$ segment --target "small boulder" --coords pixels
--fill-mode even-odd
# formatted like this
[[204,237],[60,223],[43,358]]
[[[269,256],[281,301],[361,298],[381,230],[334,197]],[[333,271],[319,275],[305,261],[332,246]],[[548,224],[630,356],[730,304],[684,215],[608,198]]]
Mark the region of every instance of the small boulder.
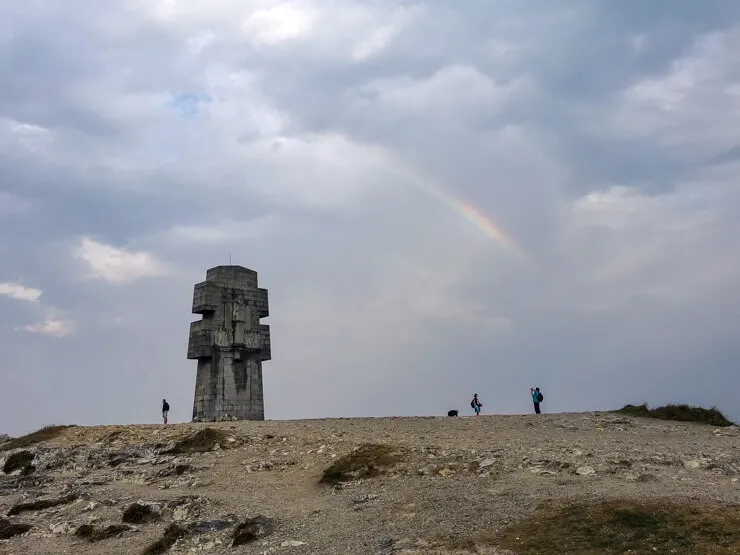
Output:
[[10,539],[10,538],[24,534],[31,530],[32,526],[26,523],[14,522],[5,518],[0,518],[0,540]]
[[165,529],[162,536],[143,551],[142,555],[158,555],[166,553],[179,539],[186,537],[189,533],[189,529],[174,523],[170,523]]
[[[33,468],[32,463],[36,457],[31,451],[23,450],[12,454],[6,460],[3,466],[3,471],[5,474],[9,474],[17,470],[24,470],[28,468]],[[30,471],[26,471],[26,473],[30,473]]]
[[55,534],[69,534],[73,532],[75,528],[74,525],[69,522],[61,522],[55,523],[49,526],[50,531]]
[[8,516],[15,516],[24,512],[45,510],[74,502],[80,497],[76,494],[72,493],[59,498],[43,499],[39,499],[32,501],[19,503],[13,506],[8,512]]
[[274,520],[263,515],[259,515],[255,517],[246,519],[245,521],[238,525],[234,532],[232,540],[232,547],[237,547],[268,536],[274,532],[275,526]]
[[436,473],[437,471],[437,466],[433,464],[430,464],[423,467],[418,470],[418,474],[422,476],[430,476]]
[[593,467],[589,466],[581,466],[576,469],[575,473],[580,476],[592,476],[596,474],[596,470]]
[[477,471],[480,473],[485,472],[487,468],[491,467],[495,464],[495,460],[493,459],[488,458],[479,462],[477,466]]
[[86,539],[92,543],[120,536],[124,533],[134,529],[126,524],[116,524],[107,526],[103,528],[98,528],[90,524],[80,525],[75,531],[73,536]]
[[195,534],[203,534],[217,532],[226,529],[234,524],[233,520],[223,519],[214,519],[210,520],[206,520],[194,523],[189,527]]
[[161,515],[159,506],[151,504],[145,504],[136,502],[129,505],[124,509],[122,516],[122,522],[132,524],[143,524],[153,522],[160,519]]

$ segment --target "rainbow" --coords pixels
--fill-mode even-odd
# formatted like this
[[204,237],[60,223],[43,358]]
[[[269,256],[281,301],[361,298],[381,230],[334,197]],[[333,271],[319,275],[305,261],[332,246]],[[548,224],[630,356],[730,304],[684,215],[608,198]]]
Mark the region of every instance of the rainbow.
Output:
[[387,152],[385,159],[392,172],[406,180],[411,186],[446,205],[476,227],[482,233],[510,252],[525,260],[529,260],[527,253],[503,228],[488,217],[477,207],[452,194],[447,186],[441,182],[401,162]]

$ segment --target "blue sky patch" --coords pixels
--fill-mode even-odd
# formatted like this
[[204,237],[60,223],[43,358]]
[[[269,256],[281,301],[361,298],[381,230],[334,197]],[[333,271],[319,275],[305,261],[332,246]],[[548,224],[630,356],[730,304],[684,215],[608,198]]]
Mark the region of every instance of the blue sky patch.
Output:
[[188,118],[197,116],[200,112],[204,103],[210,103],[212,99],[210,96],[204,93],[181,93],[173,95],[169,105],[177,110],[181,116]]

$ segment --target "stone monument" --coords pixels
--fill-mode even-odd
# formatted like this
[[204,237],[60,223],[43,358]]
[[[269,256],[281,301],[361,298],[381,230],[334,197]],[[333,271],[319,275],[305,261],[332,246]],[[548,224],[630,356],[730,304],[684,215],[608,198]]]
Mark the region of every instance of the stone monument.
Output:
[[207,270],[205,281],[195,285],[192,312],[202,315],[202,319],[191,323],[187,358],[198,360],[193,415],[193,421],[213,421],[230,419],[243,420],[264,420],[262,362],[271,359],[270,326],[260,324],[260,319],[269,316],[267,290],[258,286],[257,272],[240,266],[231,265],[215,267]]

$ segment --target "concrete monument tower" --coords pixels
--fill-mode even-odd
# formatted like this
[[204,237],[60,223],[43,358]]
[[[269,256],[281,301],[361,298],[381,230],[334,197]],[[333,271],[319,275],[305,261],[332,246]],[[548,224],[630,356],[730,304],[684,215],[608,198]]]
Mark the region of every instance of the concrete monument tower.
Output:
[[269,316],[267,290],[258,286],[257,272],[238,266],[216,266],[206,271],[206,280],[195,285],[192,312],[202,315],[202,320],[191,323],[187,358],[198,360],[193,416],[193,420],[212,421],[233,418],[240,420],[264,420],[262,362],[271,359],[270,336],[269,326],[260,324],[260,319]]

